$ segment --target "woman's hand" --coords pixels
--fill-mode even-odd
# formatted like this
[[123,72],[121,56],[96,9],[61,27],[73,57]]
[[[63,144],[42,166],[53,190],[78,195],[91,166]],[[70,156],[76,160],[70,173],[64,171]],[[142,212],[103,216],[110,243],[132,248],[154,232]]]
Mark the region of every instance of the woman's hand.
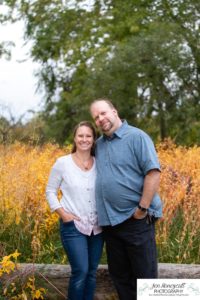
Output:
[[65,213],[65,215],[64,213],[62,217],[61,217],[64,223],[65,222],[69,222],[75,220],[79,221],[81,219],[76,216],[70,213]]
[[64,222],[69,222],[74,220],[78,220],[79,222],[80,218],[71,213],[66,212],[63,208],[59,208],[55,210],[56,212],[63,221]]

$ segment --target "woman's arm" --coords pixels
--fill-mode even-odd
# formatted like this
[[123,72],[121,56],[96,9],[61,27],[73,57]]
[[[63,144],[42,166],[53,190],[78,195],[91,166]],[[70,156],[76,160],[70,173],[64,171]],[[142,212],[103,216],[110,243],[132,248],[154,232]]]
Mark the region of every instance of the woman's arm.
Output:
[[73,220],[79,220],[81,219],[76,216],[72,214],[67,212],[61,207],[61,208],[56,209],[55,211],[63,221],[64,222],[69,222]]

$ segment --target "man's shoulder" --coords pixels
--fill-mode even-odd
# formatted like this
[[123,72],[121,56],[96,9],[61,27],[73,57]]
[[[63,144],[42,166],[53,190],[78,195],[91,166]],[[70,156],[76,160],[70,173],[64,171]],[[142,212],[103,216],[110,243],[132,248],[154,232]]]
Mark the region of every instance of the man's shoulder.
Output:
[[102,143],[104,140],[104,138],[102,134],[100,137],[98,137],[97,141],[96,139],[96,144]]
[[132,125],[127,124],[127,125],[124,129],[124,135],[129,135],[135,137],[145,137],[149,135],[143,130],[139,128]]

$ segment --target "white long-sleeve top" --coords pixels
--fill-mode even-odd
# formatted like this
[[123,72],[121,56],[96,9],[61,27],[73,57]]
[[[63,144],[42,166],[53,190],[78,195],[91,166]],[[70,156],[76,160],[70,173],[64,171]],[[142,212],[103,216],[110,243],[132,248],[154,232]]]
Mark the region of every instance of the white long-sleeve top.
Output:
[[[70,153],[69,155],[63,156],[57,159],[51,170],[46,189],[46,195],[50,208],[52,212],[59,208],[63,208],[65,211],[73,214],[80,218],[80,221],[74,220],[74,223],[77,229],[82,233],[90,236],[93,230],[94,235],[99,233],[103,230],[97,225],[97,217],[95,197],[95,188],[96,170],[96,166],[95,159],[92,167],[89,171],[84,171],[79,168],[73,160],[72,156]],[[58,198],[58,192],[60,188],[62,195],[60,201]]]

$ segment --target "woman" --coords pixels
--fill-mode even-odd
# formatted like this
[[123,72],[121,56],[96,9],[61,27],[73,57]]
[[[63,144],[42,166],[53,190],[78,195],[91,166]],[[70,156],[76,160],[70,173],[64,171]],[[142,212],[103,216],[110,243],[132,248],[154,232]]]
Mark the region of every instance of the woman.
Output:
[[[52,168],[49,178],[46,190],[46,195],[52,212],[54,211],[60,216],[60,228],[61,240],[71,266],[71,275],[68,290],[68,300],[93,300],[96,283],[96,271],[101,257],[103,245],[103,241],[101,232],[101,228],[97,224],[97,217],[95,201],[95,186],[96,170],[94,154],[94,145],[96,137],[96,133],[94,128],[89,121],[83,121],[76,126],[74,132],[74,140],[71,154],[58,158]],[[59,202],[57,194],[60,188],[63,196]]]

